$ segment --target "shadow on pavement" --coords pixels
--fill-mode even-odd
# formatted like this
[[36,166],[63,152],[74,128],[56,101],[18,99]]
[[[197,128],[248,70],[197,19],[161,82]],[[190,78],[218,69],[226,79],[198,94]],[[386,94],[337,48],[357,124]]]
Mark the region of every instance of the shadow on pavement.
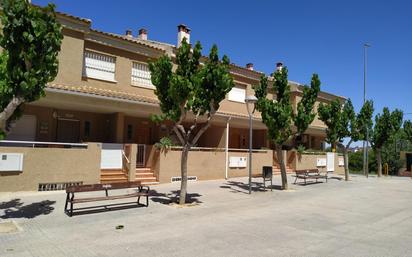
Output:
[[29,204],[25,205],[21,201],[21,199],[14,199],[7,202],[0,202],[0,210],[4,210],[4,214],[0,216],[1,219],[18,218],[30,218],[28,219],[34,218],[40,215],[47,215],[51,213],[54,209],[53,205],[57,202],[54,201],[46,200],[39,202]]
[[136,201],[132,201],[134,202],[126,202],[109,204],[101,205],[90,206],[78,208],[74,208],[73,211],[73,216],[77,216],[82,215],[99,213],[111,211],[115,211],[122,210],[137,208],[143,207],[147,207],[146,205],[141,203],[137,205]]
[[[180,190],[176,190],[172,191],[169,193],[160,193],[155,190],[151,190],[150,193],[150,199],[151,201],[167,205],[173,203],[178,203],[179,198]],[[197,193],[187,193],[186,200],[186,204],[191,204],[195,203],[198,204],[203,202],[199,200],[199,197],[201,197],[201,195]]]
[[[249,186],[249,185],[250,184],[237,181],[228,181],[222,186],[219,188],[230,189],[230,192],[235,193],[243,193],[248,194]],[[265,191],[264,184],[261,182],[253,182],[252,180],[252,191],[255,192],[263,192]],[[266,184],[266,191],[270,191],[274,189],[277,190],[282,190],[281,186],[277,185],[273,185],[272,188],[270,185]]]

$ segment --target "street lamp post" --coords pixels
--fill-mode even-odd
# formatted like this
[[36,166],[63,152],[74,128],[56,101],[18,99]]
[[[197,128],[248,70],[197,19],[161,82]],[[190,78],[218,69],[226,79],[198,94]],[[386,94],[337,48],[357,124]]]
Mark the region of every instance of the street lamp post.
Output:
[[252,148],[253,128],[252,117],[255,110],[255,105],[257,101],[257,99],[255,96],[251,95],[250,95],[246,97],[245,96],[245,101],[247,109],[249,116],[249,163],[249,194],[251,194],[251,188],[252,166]]
[[[368,127],[366,127],[366,137],[363,143],[363,168],[365,176],[368,177],[368,153],[368,149],[369,134]],[[366,88],[367,68],[367,48],[371,46],[370,44],[366,43],[364,45],[364,84],[363,101],[364,105],[366,101]]]

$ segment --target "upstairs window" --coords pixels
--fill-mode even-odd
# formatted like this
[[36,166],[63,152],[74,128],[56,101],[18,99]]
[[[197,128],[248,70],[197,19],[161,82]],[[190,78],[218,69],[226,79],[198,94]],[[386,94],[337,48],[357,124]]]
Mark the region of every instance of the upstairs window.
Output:
[[246,91],[246,89],[244,88],[236,87],[236,86],[232,88],[230,92],[229,90],[228,96],[228,100],[243,103],[245,103]]
[[151,81],[151,76],[148,64],[144,63],[137,62],[133,62],[132,69],[131,78],[131,82],[133,86],[140,86],[150,88],[154,88],[154,86]]
[[84,76],[90,78],[105,80],[115,82],[115,63],[116,59],[115,57],[102,54],[90,51],[85,51],[84,56],[85,61],[84,62]]

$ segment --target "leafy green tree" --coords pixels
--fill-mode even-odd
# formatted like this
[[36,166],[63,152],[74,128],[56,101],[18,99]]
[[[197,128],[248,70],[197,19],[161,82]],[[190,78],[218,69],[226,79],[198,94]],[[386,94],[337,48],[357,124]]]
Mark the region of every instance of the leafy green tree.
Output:
[[[348,151],[351,144],[362,138],[362,131],[360,128],[365,124],[369,124],[372,119],[373,111],[373,103],[370,101],[366,101],[359,114],[360,115],[356,115],[350,98],[343,105],[337,98],[328,104],[320,104],[318,110],[319,119],[323,121],[327,127],[326,131],[327,137],[327,142],[333,146],[337,145],[342,150],[344,157],[345,181],[349,180],[349,166]],[[345,138],[348,138],[346,145],[343,143]]]
[[1,14],[2,32],[0,36],[0,46],[2,49],[0,56],[0,138],[4,137],[8,130],[9,125],[12,120],[18,118],[22,104],[37,100],[44,95],[44,89],[47,83],[53,80],[57,74],[58,70],[58,61],[57,57],[60,49],[62,39],[61,26],[57,21],[54,9],[54,5],[49,4],[47,7],[42,8],[30,5],[27,0],[2,0],[2,5],[3,9]]
[[382,114],[378,114],[375,118],[375,125],[373,129],[372,134],[371,143],[374,150],[375,150],[377,163],[377,173],[379,177],[382,176],[382,148],[387,141],[390,140],[393,135],[397,133],[401,128],[403,121],[403,112],[397,109],[392,112],[391,113],[387,107],[385,107]]
[[283,189],[288,189],[285,160],[282,153],[282,147],[288,142],[295,141],[296,137],[303,134],[314,119],[316,115],[313,110],[320,88],[320,81],[317,74],[313,74],[310,87],[305,86],[303,90],[303,95],[301,100],[297,105],[297,111],[294,113],[291,97],[290,86],[288,82],[288,71],[286,67],[277,71],[273,75],[274,79],[273,84],[273,89],[277,99],[268,99],[267,96],[269,84],[269,80],[266,76],[262,76],[259,85],[255,86],[255,95],[258,99],[256,109],[261,112],[263,123],[268,127],[268,135],[270,139],[274,143],[277,156],[280,165]]
[[[333,149],[337,146],[342,149],[344,156],[345,180],[349,180],[348,157],[348,149],[353,141],[357,141],[358,136],[356,124],[356,120],[354,108],[349,98],[343,105],[337,98],[328,104],[320,104],[318,110],[319,119],[323,121],[327,127],[326,132],[327,136],[326,141],[331,144]],[[350,137],[350,139],[346,145],[346,146],[342,143],[346,137]]]
[[[182,145],[181,170],[181,187],[179,201],[180,204],[185,204],[187,191],[187,166],[188,154],[192,146],[195,146],[201,136],[208,128],[211,124],[211,120],[219,108],[220,103],[231,89],[234,85],[233,79],[230,74],[229,67],[230,62],[228,56],[224,56],[220,61],[216,44],[211,48],[209,56],[206,60],[203,65],[200,65],[201,52],[202,46],[198,41],[192,50],[190,46],[184,39],[176,54],[176,63],[177,67],[174,72],[172,60],[166,55],[149,64],[152,78],[152,83],[156,87],[155,92],[160,102],[160,107],[163,114],[153,117],[158,121],[171,121],[173,124],[173,130]],[[189,113],[192,117],[187,117]],[[204,118],[204,122],[199,121]]]
[[410,143],[412,143],[412,122],[409,120],[407,120],[404,122],[403,129],[405,137],[406,140]]

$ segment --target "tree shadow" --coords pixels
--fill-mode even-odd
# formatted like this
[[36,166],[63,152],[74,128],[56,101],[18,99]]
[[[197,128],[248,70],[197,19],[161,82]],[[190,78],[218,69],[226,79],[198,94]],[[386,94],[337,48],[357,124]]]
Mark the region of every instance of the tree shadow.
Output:
[[[160,193],[155,190],[150,190],[149,195],[150,195],[150,199],[151,201],[167,205],[173,203],[177,203],[179,202],[179,198],[180,190],[176,190],[172,191],[169,193]],[[203,202],[199,200],[199,197],[201,197],[201,195],[197,193],[187,193],[186,198],[186,204],[199,204]]]
[[[238,181],[226,181],[226,183],[222,186],[219,188],[228,189],[233,193],[241,193],[248,194],[249,188],[249,184],[247,183],[242,182]],[[266,183],[266,191],[263,182],[253,182],[252,180],[252,184],[251,191],[256,192],[261,192],[270,191],[274,189],[277,190],[282,190],[282,187],[278,185],[273,185],[271,186],[270,184]]]
[[18,218],[27,218],[29,219],[34,218],[40,215],[47,215],[51,213],[54,209],[53,205],[57,202],[54,201],[46,200],[39,202],[29,204],[25,205],[21,202],[21,199],[14,199],[7,202],[0,202],[0,210],[4,210],[4,214],[0,216],[1,219]]

